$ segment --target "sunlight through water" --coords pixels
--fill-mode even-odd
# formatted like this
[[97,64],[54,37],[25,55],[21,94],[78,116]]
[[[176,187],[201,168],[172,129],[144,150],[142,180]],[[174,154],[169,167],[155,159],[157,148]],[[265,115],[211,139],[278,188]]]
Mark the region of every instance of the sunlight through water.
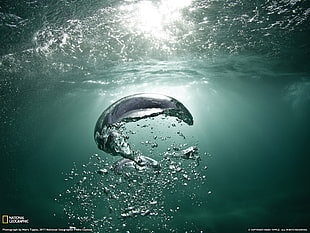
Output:
[[175,32],[175,24],[184,23],[182,15],[182,10],[187,7],[191,5],[191,0],[187,0],[177,1],[176,0],[170,1],[166,0],[162,0],[161,2],[144,1],[136,3],[129,5],[123,5],[119,8],[127,13],[132,17],[128,19],[129,25],[128,23],[129,29],[137,33],[141,33],[147,36],[152,37],[163,40],[174,40],[173,36]]

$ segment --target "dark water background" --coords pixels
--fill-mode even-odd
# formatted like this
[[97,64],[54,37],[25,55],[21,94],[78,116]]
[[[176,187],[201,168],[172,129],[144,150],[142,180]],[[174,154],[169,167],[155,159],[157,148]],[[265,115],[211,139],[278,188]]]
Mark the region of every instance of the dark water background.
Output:
[[[0,214],[25,215],[34,227],[68,227],[70,222],[63,211],[63,204],[53,200],[69,186],[64,180],[66,174],[76,162],[78,167],[88,162],[91,155],[98,153],[102,156],[110,156],[97,149],[93,139],[93,129],[96,121],[103,110],[113,102],[126,95],[143,92],[162,93],[179,99],[191,111],[195,122],[191,130],[199,144],[199,150],[209,152],[211,156],[202,156],[201,167],[208,166],[201,174],[207,176],[205,185],[197,184],[196,200],[185,196],[175,197],[181,200],[180,210],[172,214],[174,218],[168,224],[170,228],[180,232],[247,232],[248,228],[310,228],[309,188],[310,122],[310,62],[309,29],[310,5],[308,0],[250,1],[244,0],[202,1],[68,1],[12,1],[0,0],[0,80],[1,110],[0,117],[1,189]],[[152,228],[146,217],[131,220],[132,232],[136,232],[134,221],[145,221],[145,226],[157,232],[167,232],[162,228]],[[165,206],[174,206],[174,197],[166,196]],[[192,204],[199,199],[200,205]]]

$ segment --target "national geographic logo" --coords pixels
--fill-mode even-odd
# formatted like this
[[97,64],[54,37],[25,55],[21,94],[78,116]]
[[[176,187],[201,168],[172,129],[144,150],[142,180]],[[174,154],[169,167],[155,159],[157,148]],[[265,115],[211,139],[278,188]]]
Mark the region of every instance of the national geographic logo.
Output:
[[29,223],[29,219],[26,219],[25,216],[13,215],[15,216],[3,215],[2,216],[1,221],[2,219],[2,224],[27,224]]
[[2,224],[8,224],[8,215],[2,215]]

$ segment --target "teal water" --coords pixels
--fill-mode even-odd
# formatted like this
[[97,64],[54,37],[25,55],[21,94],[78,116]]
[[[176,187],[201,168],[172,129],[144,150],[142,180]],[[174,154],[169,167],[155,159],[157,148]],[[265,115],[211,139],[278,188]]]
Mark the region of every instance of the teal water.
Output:
[[[253,1],[206,1],[52,1],[0,1],[0,86],[1,104],[0,125],[1,171],[0,214],[23,215],[31,221],[22,227],[67,228],[71,226],[91,228],[96,232],[248,232],[248,228],[297,228],[310,229],[309,179],[310,79],[309,19],[310,7],[307,0]],[[127,124],[127,129],[137,132],[129,137],[136,149],[159,161],[174,151],[173,147],[185,144],[198,147],[200,160],[181,160],[170,154],[171,160],[161,161],[163,169],[158,179],[147,172],[137,175],[142,185],[113,172],[110,166],[121,157],[110,155],[98,149],[93,137],[94,127],[101,113],[110,105],[124,96],[144,92],[164,94],[176,98],[191,112],[195,123],[191,126],[182,125],[172,117],[164,117]],[[129,203],[143,211],[128,217],[121,217]],[[172,173],[171,165],[172,161],[182,168],[181,172]],[[114,198],[104,188],[113,189],[118,198]],[[107,169],[108,174],[98,174],[98,169]],[[147,140],[158,143],[158,147],[151,147]],[[6,228],[16,228],[22,225],[8,224]],[[85,177],[85,182],[79,183]]]

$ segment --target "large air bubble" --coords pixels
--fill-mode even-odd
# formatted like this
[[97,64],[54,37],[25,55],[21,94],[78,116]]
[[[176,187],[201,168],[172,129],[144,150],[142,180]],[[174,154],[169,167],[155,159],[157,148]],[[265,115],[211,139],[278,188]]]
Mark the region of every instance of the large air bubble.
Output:
[[143,166],[147,163],[147,166],[153,166],[152,164],[148,164],[150,160],[143,156],[139,153],[135,153],[127,141],[127,139],[122,130],[122,125],[127,122],[134,122],[145,118],[157,116],[163,114],[167,116],[173,116],[186,123],[189,125],[193,125],[193,117],[186,107],[179,101],[171,97],[158,94],[137,94],[125,97],[124,97],[113,104],[104,111],[99,118],[96,124],[94,134],[94,138],[97,144],[98,148],[114,156],[121,156],[131,160]]

